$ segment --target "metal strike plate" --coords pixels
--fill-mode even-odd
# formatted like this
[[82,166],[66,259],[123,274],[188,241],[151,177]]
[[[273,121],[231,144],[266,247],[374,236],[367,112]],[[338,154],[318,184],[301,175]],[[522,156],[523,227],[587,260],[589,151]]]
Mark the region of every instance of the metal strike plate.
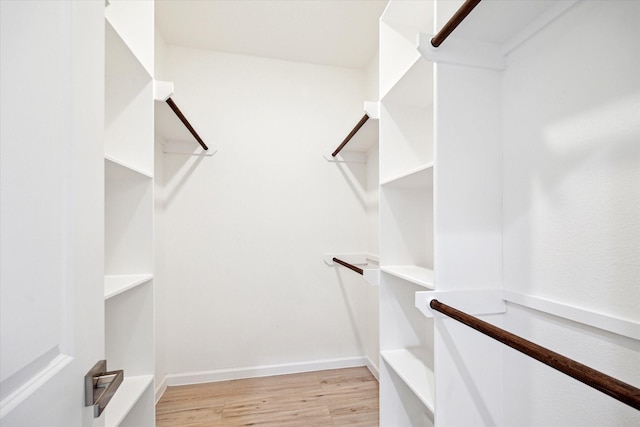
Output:
[[100,416],[115,393],[124,380],[124,370],[111,371],[107,371],[107,365],[106,360],[100,360],[85,376],[85,406],[94,406],[94,417],[96,418]]

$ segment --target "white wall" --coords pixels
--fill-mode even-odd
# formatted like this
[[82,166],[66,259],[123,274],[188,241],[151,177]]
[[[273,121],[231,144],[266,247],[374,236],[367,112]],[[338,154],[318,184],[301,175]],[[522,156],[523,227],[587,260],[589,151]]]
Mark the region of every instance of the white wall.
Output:
[[323,253],[367,251],[367,203],[361,196],[366,185],[366,166],[351,167],[352,175],[321,157],[331,152],[362,114],[365,72],[167,46],[164,77],[175,82],[175,100],[206,142],[220,151],[212,157],[191,157],[173,154],[164,154],[164,171],[166,204],[164,250],[166,337],[166,368],[170,374],[243,368],[341,358],[360,357],[366,354],[368,331],[366,299],[369,285],[353,272],[324,265]]
[[[640,2],[582,2],[512,54],[503,82],[504,204],[504,289],[539,296],[600,313],[640,322],[640,71],[640,26]],[[504,397],[505,425],[522,425],[522,419],[529,425],[561,426],[602,425],[640,425],[639,412],[513,351],[504,349]],[[504,321],[506,327],[556,351],[640,387],[640,342],[550,316],[511,304]]]

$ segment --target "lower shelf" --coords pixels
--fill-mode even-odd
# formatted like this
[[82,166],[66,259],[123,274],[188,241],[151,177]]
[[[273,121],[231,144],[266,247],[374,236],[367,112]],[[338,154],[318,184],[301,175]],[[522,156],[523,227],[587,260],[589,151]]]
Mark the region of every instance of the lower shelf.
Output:
[[409,350],[402,349],[400,350],[381,351],[381,357],[386,363],[407,385],[415,394],[424,405],[434,414],[434,386],[435,384],[433,371],[421,360]]
[[119,426],[135,405],[143,394],[153,383],[153,375],[136,376],[126,377],[116,392],[105,410],[105,427],[114,427]]

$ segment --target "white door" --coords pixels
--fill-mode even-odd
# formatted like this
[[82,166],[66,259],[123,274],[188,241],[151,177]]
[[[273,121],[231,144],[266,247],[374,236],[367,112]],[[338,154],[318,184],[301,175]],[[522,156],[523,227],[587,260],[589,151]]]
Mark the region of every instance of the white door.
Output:
[[0,129],[0,426],[5,427],[101,426],[104,416],[94,420],[92,408],[84,406],[84,375],[104,354],[103,245],[103,190],[104,1],[72,1],[58,0],[26,1],[0,0]]

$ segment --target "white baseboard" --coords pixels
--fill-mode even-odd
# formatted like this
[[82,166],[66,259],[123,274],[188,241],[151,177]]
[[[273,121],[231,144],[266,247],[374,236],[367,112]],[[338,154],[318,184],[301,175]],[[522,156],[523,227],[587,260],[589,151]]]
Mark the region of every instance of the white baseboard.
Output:
[[167,375],[165,375],[161,381],[157,384],[157,386],[155,390],[155,403],[156,405],[166,390],[167,388]]
[[366,365],[369,370],[379,383],[379,370],[378,365],[374,363],[371,359],[372,358],[367,357],[366,360]]
[[250,378],[289,374],[354,367],[374,365],[364,356],[346,358],[332,359],[284,364],[238,368],[204,371],[173,374],[169,374],[163,380],[158,390],[167,386],[176,386]]

